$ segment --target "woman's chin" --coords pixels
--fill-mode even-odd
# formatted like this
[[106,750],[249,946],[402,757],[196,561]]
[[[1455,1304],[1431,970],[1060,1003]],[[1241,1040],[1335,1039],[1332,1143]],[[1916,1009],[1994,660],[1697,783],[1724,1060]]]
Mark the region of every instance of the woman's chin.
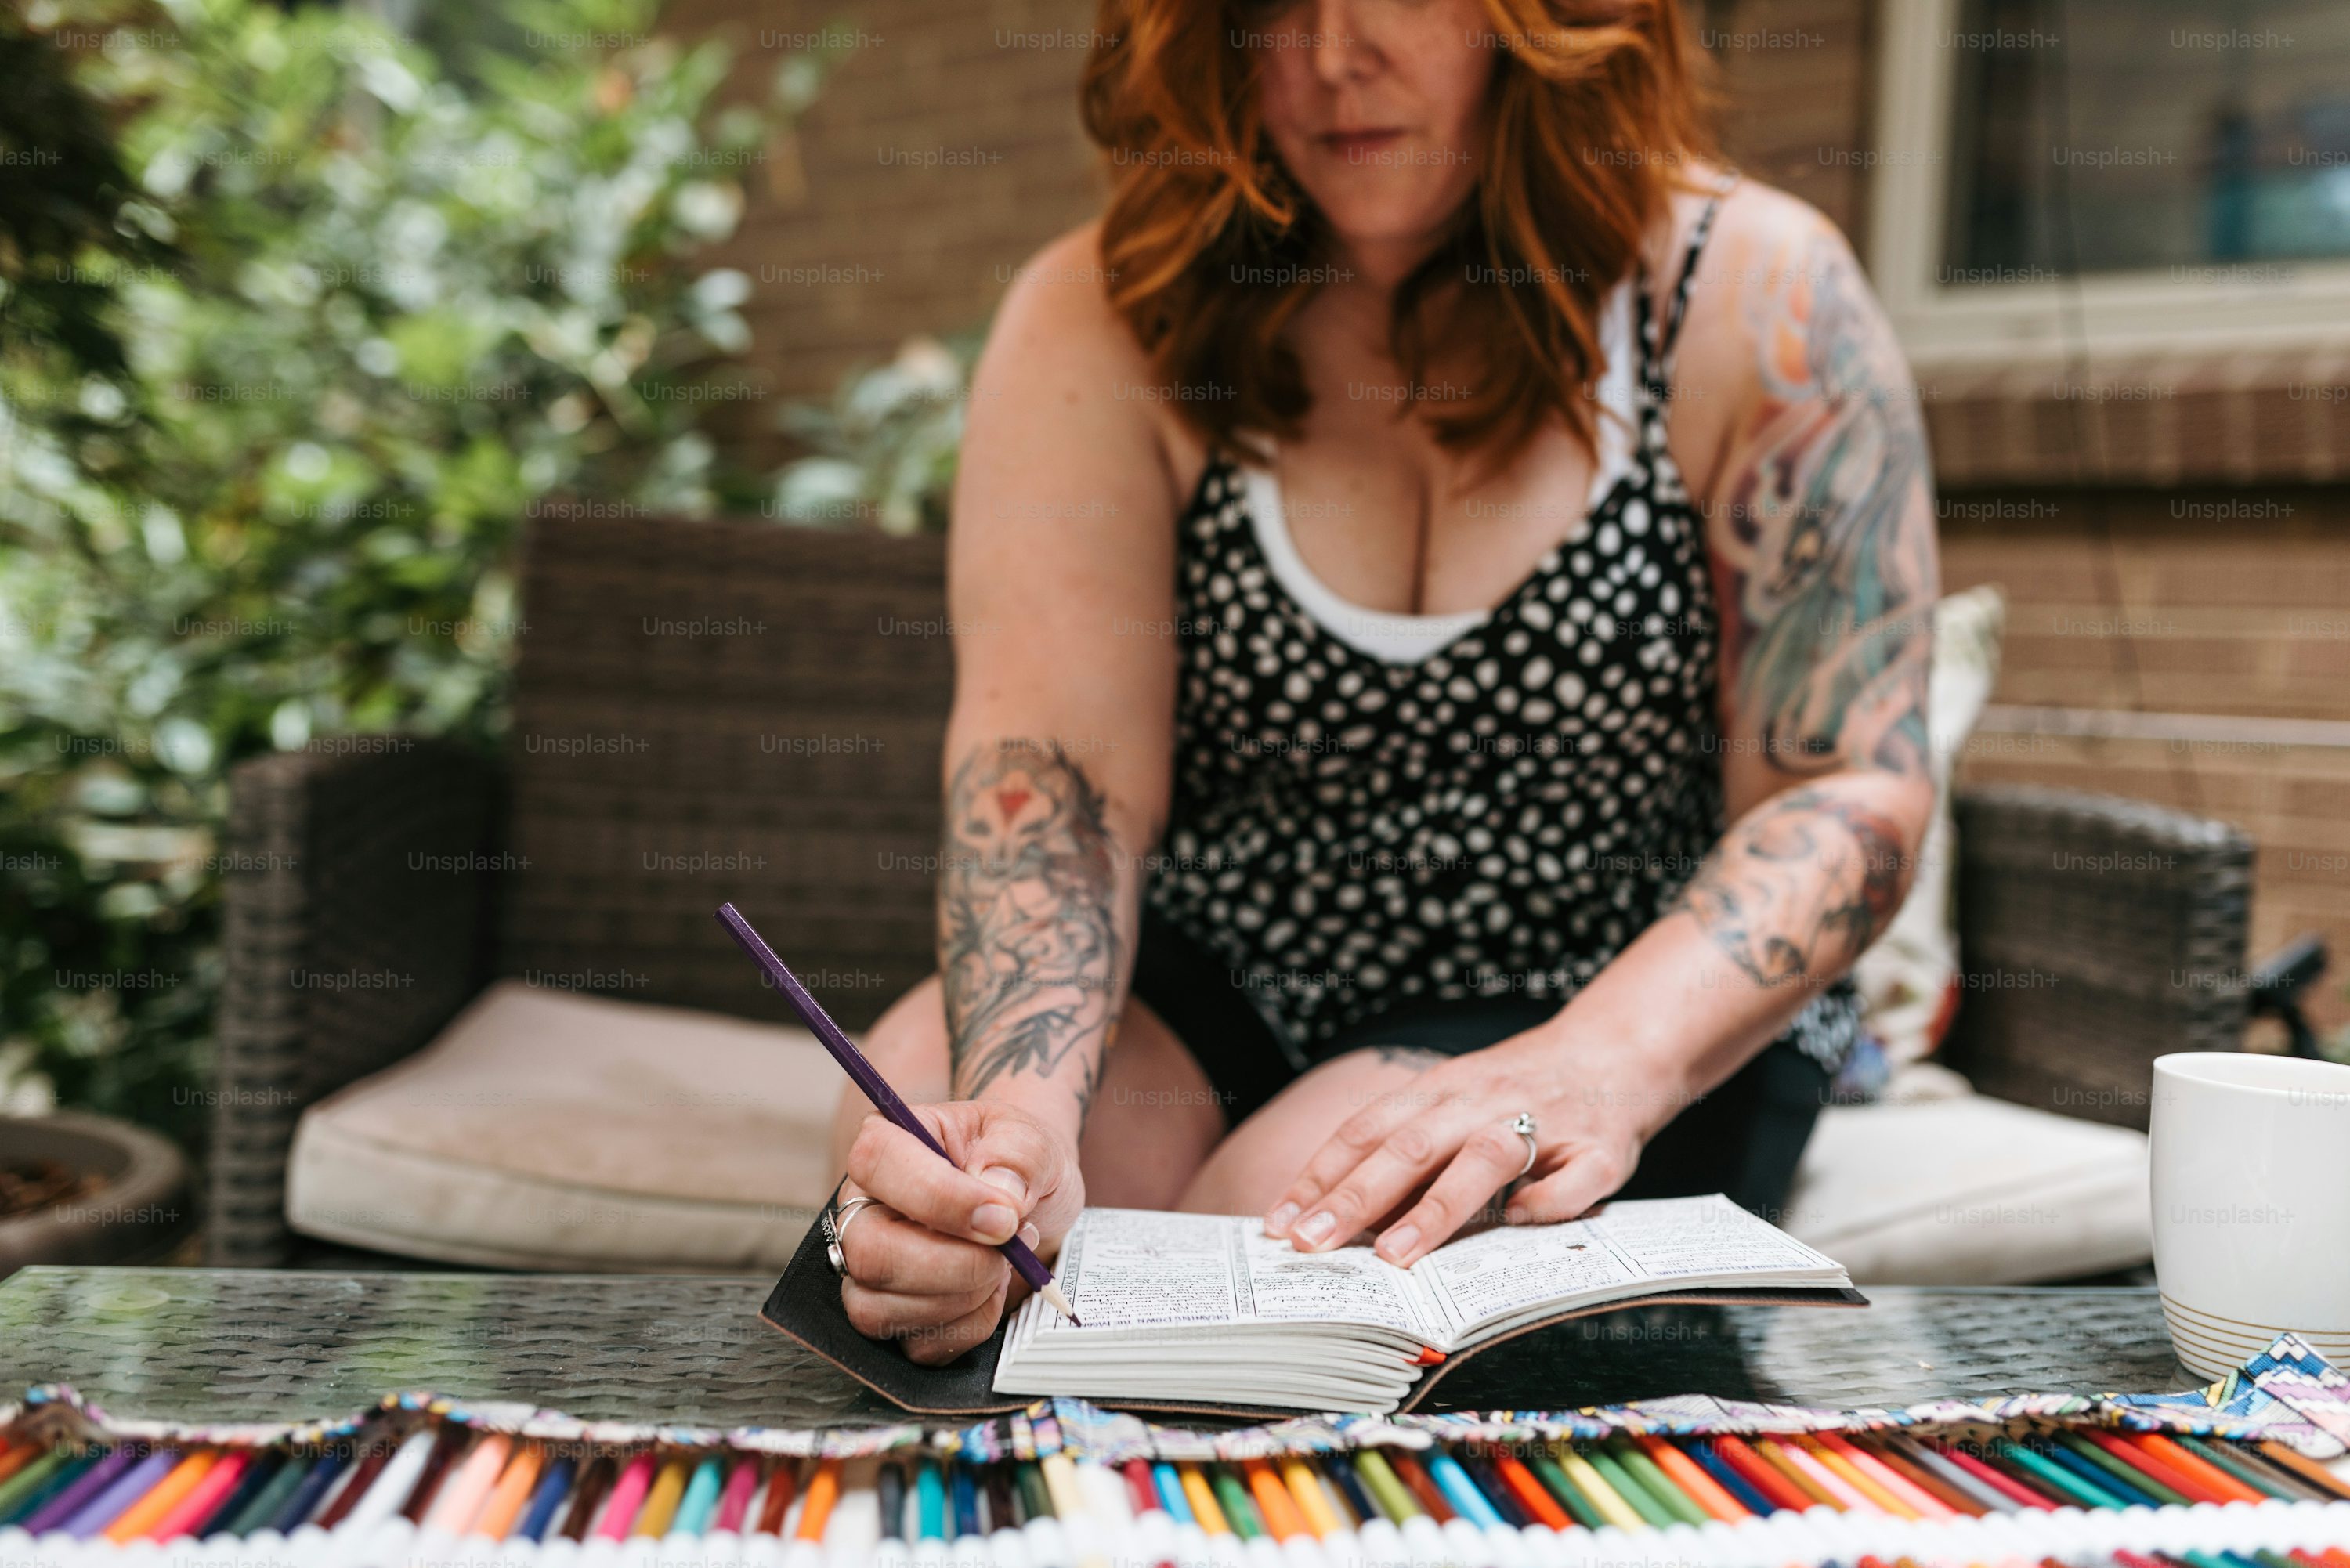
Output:
[[1421,197],[1401,198],[1387,192],[1336,192],[1330,200],[1315,193],[1315,205],[1342,246],[1364,251],[1426,244],[1441,232],[1459,198],[1439,205]]

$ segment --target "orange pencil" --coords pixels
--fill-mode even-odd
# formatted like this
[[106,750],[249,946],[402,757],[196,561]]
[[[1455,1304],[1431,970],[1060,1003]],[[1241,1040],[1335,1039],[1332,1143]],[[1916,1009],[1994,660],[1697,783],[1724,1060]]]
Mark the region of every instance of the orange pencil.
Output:
[[804,1504],[794,1539],[806,1542],[822,1542],[829,1515],[840,1490],[841,1460],[829,1459],[822,1461],[806,1487]]
[[1952,1512],[1940,1500],[1916,1488],[1905,1478],[1884,1464],[1875,1454],[1840,1434],[1822,1433],[1819,1438],[1824,1446],[1841,1455],[1856,1472],[1868,1477],[1883,1490],[1899,1501],[1918,1517],[1940,1519],[1952,1517]]
[[2201,1482],[2205,1490],[2217,1494],[2215,1501],[2241,1501],[2254,1502],[2265,1501],[2263,1494],[2157,1433],[2130,1433],[2135,1446],[2159,1458],[2168,1466]]
[[2350,1481],[2336,1476],[2324,1465],[2272,1440],[2263,1440],[2257,1444],[2262,1453],[2321,1489],[2334,1495],[2350,1499]]
[[149,1538],[161,1542],[191,1532],[212,1513],[244,1475],[255,1455],[254,1449],[227,1449],[183,1500],[152,1527]]
[[104,1540],[120,1544],[138,1538],[161,1520],[194,1488],[219,1458],[217,1450],[202,1450],[186,1456],[149,1491],[134,1502],[104,1531]]
[[1263,1460],[1247,1460],[1243,1469],[1267,1530],[1277,1542],[1284,1542],[1307,1530],[1285,1485]]
[[30,1441],[0,1452],[0,1481],[4,1481],[44,1450],[41,1445]]
[[1816,1437],[1792,1439],[1788,1445],[1792,1456],[1816,1463],[1825,1473],[1820,1478],[1825,1485],[1831,1478],[1850,1494],[1845,1501],[1857,1506],[1901,1518],[1918,1518],[1916,1511],[1892,1496],[1870,1478],[1866,1477],[1844,1455],[1820,1442]]
[[1491,1456],[1495,1471],[1526,1511],[1542,1523],[1556,1531],[1564,1531],[1574,1527],[1572,1519],[1523,1462],[1505,1449],[1495,1449]]
[[544,1451],[535,1444],[525,1444],[515,1452],[474,1521],[470,1532],[502,1541],[513,1527],[520,1512],[529,1500],[544,1464]]
[[2149,1449],[2112,1433],[2095,1429],[2085,1429],[2076,1436],[2112,1454],[2116,1459],[2186,1497],[2190,1503],[2206,1501],[2223,1502],[2230,1500],[2217,1494],[2197,1479],[2177,1469]]
[[1767,1437],[1757,1435],[1752,1440],[1751,1447],[1782,1473],[1794,1486],[1816,1504],[1823,1504],[1839,1511],[1847,1511],[1849,1507],[1816,1473],[1798,1463],[1794,1452]]
[[1677,1446],[1652,1435],[1642,1435],[1635,1439],[1654,1463],[1712,1519],[1732,1523],[1750,1516],[1746,1509]]
[[1795,1486],[1783,1472],[1737,1436],[1724,1432],[1712,1439],[1713,1451],[1774,1504],[1801,1513],[1820,1501],[1809,1490]]

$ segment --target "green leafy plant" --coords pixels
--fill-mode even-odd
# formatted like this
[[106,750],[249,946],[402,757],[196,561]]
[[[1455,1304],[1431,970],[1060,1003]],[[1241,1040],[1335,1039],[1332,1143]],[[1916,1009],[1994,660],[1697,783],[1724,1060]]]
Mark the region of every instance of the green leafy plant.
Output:
[[558,527],[567,495],[665,514],[698,514],[753,492],[697,427],[711,407],[760,395],[729,363],[748,345],[743,275],[696,261],[736,225],[743,176],[770,156],[822,78],[824,58],[787,59],[764,106],[718,107],[728,54],[656,35],[657,0],[506,0],[509,21],[558,46],[473,58],[461,78],[363,13],[240,0],[32,0],[29,30],[6,36],[0,147],[25,151],[46,181],[38,207],[0,209],[0,1103],[68,1102],[134,1115],[189,1137],[202,1127],[201,1058],[217,985],[218,837],[230,766],[250,754],[392,728],[489,742],[503,728],[516,531],[534,514]]
[[814,451],[785,466],[779,474],[768,512],[794,522],[815,524],[863,524],[897,535],[945,529],[972,370],[983,334],[970,331],[943,340],[926,337],[909,338],[890,362],[851,372],[828,404],[796,404],[786,408],[780,423]]

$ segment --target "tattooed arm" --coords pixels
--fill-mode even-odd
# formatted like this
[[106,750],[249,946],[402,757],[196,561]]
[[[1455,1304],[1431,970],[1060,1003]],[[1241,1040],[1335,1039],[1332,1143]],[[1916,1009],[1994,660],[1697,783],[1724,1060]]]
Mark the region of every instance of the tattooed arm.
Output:
[[[1524,1168],[1505,1213],[1512,1222],[1566,1219],[1622,1186],[1648,1138],[1749,1060],[1879,934],[1900,903],[1933,799],[1926,762],[1926,667],[1937,576],[1925,449],[1911,382],[1849,250],[1816,213],[1779,193],[1747,185],[1731,195],[1696,277],[1676,369],[1669,435],[1675,458],[1704,500],[1722,630],[1721,729],[1729,829],[1672,907],[1547,1023],[1488,1049],[1428,1067],[1408,1106],[1380,1104],[1350,1118],[1266,1216],[1266,1229],[1308,1248],[1336,1244],[1388,1215],[1378,1251],[1404,1266],[1428,1254]],[[1509,1128],[1517,1112],[1534,1116],[1535,1147]]]
[[1117,1013],[1116,993],[1131,971],[1119,928],[1130,924],[1130,880],[1117,876],[1118,852],[1099,788],[1056,742],[1003,739],[971,749],[955,768],[948,788],[939,905],[939,957],[947,1015],[953,1094],[962,1100],[1057,1086],[1074,1099],[1079,1129],[1090,1105]]
[[1928,457],[1915,388],[1856,260],[1837,232],[1812,212],[1789,202],[1783,216],[1724,236],[1752,366],[1710,487],[1710,534],[1723,622],[1724,782],[1733,826],[1675,906],[1757,987],[1790,992],[1769,1014],[1791,1013],[1816,988],[1846,970],[1898,909],[1933,801],[1927,760],[1928,667],[1938,574]]
[[[1014,1233],[1049,1260],[1086,1201],[1078,1147],[1132,972],[1144,857],[1159,837],[1170,794],[1176,654],[1171,628],[1175,491],[1155,403],[1118,394],[1152,379],[1148,363],[1104,298],[1095,234],[1088,226],[1046,245],[1007,291],[973,376],[947,545],[948,617],[955,645],[955,689],[942,760],[943,826],[936,887],[942,1043],[932,1013],[899,1035],[915,1048],[905,1084],[952,1165],[881,1118],[864,1117],[847,1148],[847,1193],[875,1198],[844,1241],[843,1305],[861,1333],[899,1341],[917,1362],[948,1360],[989,1335],[1016,1285],[995,1245]],[[899,1006],[928,1008],[920,991]]]

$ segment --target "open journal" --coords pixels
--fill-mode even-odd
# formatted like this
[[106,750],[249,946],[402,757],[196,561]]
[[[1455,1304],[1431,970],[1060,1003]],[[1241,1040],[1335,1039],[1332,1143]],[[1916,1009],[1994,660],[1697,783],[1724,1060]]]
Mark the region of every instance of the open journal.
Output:
[[1616,1201],[1580,1221],[1485,1230],[1440,1247],[1407,1271],[1378,1258],[1365,1245],[1305,1254],[1263,1235],[1257,1218],[1088,1209],[1065,1241],[1055,1275],[1084,1324],[1074,1327],[1033,1296],[1012,1322],[992,1385],[999,1395],[1070,1395],[1109,1402],[1208,1402],[1386,1412],[1399,1407],[1426,1367],[1516,1329],[1580,1309],[1713,1289],[1822,1292],[1822,1300],[1854,1301],[1843,1267],[1718,1194],[1699,1198]]

